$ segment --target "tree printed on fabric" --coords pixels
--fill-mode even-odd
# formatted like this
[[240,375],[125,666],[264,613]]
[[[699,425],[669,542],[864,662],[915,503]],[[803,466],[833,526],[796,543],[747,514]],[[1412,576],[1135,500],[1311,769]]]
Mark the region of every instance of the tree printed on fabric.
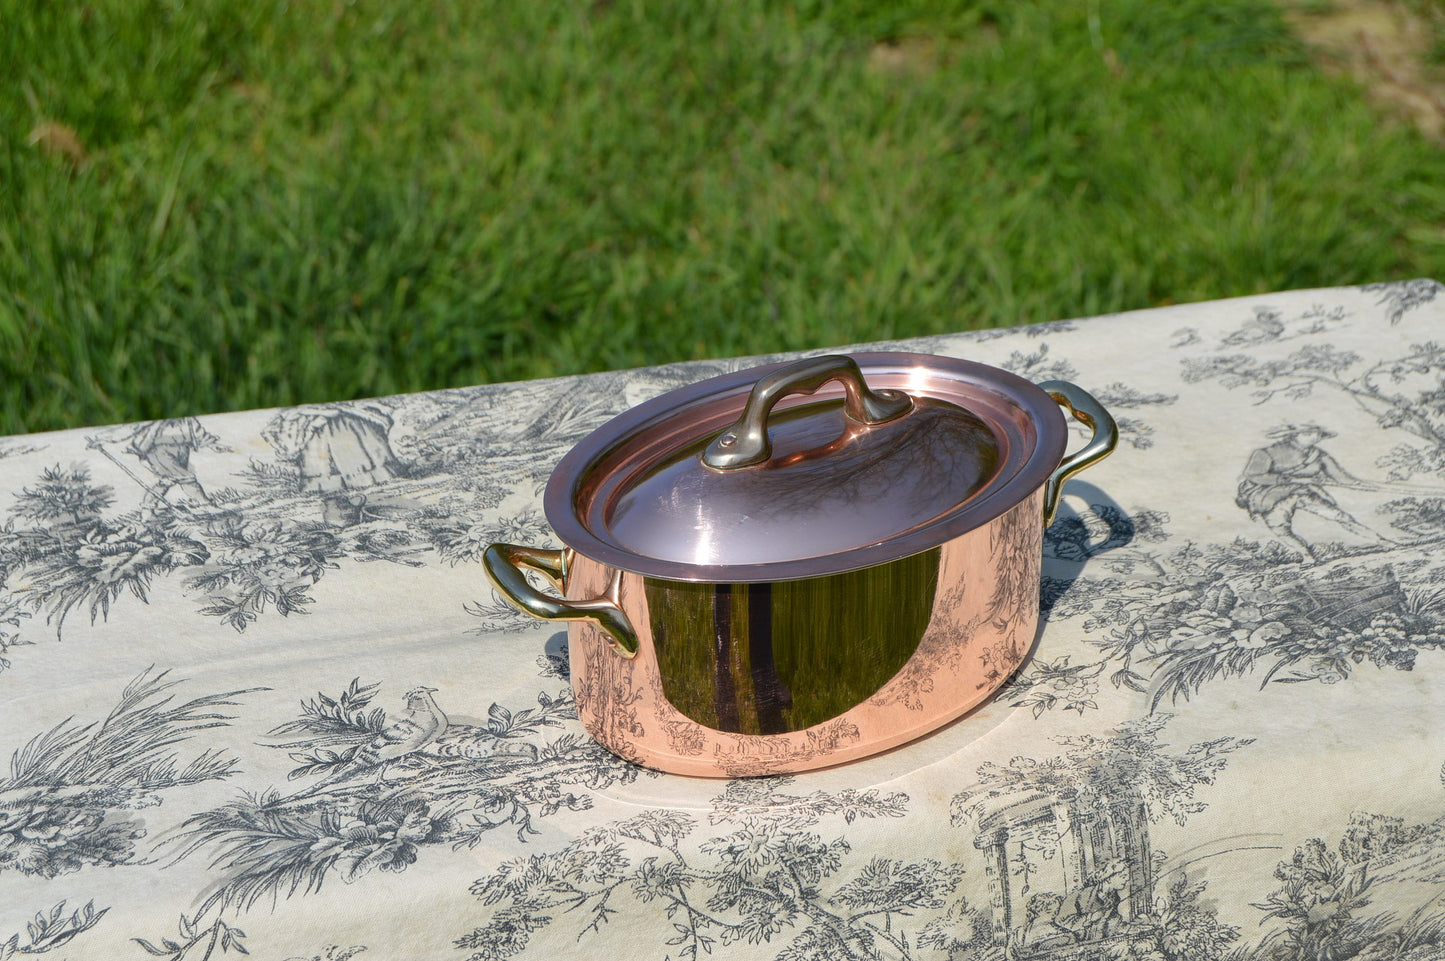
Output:
[[[1230,391],[1249,387],[1256,404],[1266,404],[1277,400],[1298,401],[1324,395],[1346,400],[1375,418],[1380,427],[1407,435],[1380,463],[1396,481],[1445,468],[1445,347],[1433,341],[1411,343],[1401,352],[1377,359],[1340,349],[1315,337],[1282,357],[1260,357],[1258,352],[1235,352],[1230,337],[1224,338],[1224,351],[1183,360],[1183,379],[1187,384],[1215,380]],[[1281,319],[1271,313],[1276,322],[1262,329],[1254,341],[1258,344],[1279,344],[1305,333],[1321,332],[1307,326],[1302,332],[1295,328],[1311,319],[1308,312],[1300,318]],[[1231,337],[1251,329],[1250,322]]]
[[[7,587],[0,605],[12,612],[44,611],[58,634],[67,616],[78,607],[86,611],[92,621],[108,616],[111,604],[126,593],[144,601],[154,578],[201,563],[208,555],[203,545],[176,526],[144,522],[138,514],[105,517],[115,498],[112,487],[93,483],[89,469],[82,465],[56,466],[44,470],[34,486],[22,488],[10,510],[12,518],[0,533],[0,569]],[[15,520],[31,522],[17,528]]]
[[175,705],[173,691],[182,681],[166,681],[166,673],[145,673],[132,680],[109,715],[101,721],[78,725],[68,720],[33,738],[13,753],[8,776],[0,778],[0,873],[11,871],[50,878],[88,866],[116,866],[134,861],[136,844],[146,834],[135,812],[162,804],[165,792],[207,781],[229,778],[238,772],[237,761],[223,750],[207,749],[182,766],[178,747],[201,731],[226,726],[232,716],[223,710],[234,706],[245,690],[200,696]]
[[260,902],[316,892],[329,877],[350,883],[376,870],[400,872],[414,864],[425,846],[471,847],[505,827],[521,842],[538,833],[534,819],[591,808],[593,791],[633,781],[643,773],[572,730],[547,739],[546,730],[572,726],[576,716],[570,690],[553,697],[541,692],[533,706],[515,710],[493,703],[483,726],[448,719],[430,687],[416,687],[405,694],[405,710],[393,715],[371,704],[378,685],[362,685],[358,678],[336,697],[321,694],[302,702],[300,716],[272,730],[270,748],[287,751],[297,764],[289,777],[306,785],[287,794],[275,789],[246,794],[227,805],[190,816],[179,839],[178,858],[204,852],[221,876],[207,896],[197,920],[214,908],[246,910]]
[[185,961],[190,957],[196,957],[203,961],[233,953],[245,955],[250,953],[244,946],[245,932],[217,918],[208,926],[200,928],[199,917],[190,920],[182,913],[178,925],[179,940],[168,937],[158,938],[159,944],[137,937],[130,939],[152,956],[164,958],[168,961]]
[[856,854],[845,839],[825,837],[825,824],[838,829],[860,819],[901,818],[907,813],[908,795],[875,790],[792,793],[793,778],[730,782],[714,800],[705,825],[686,812],[655,810],[593,828],[558,850],[508,861],[473,885],[472,892],[489,911],[484,923],[455,942],[475,961],[493,961],[522,954],[545,929],[564,922],[570,939],[581,941],[607,924],[628,924],[633,912],[665,913],[673,935],[657,947],[657,956],[697,959],[707,955],[725,956],[735,947],[751,958],[761,945],[776,946],[779,961],[844,958],[918,957],[921,942],[909,918],[946,907],[963,875],[963,868],[929,859],[914,861]]
[[1377,295],[1377,304],[1387,307],[1387,317],[1392,324],[1398,323],[1405,313],[1435,300],[1445,286],[1433,279],[1422,278],[1410,280],[1363,285],[1362,290]]
[[1225,737],[1192,745],[1181,754],[1169,753],[1162,736],[1173,715],[1160,713],[1119,724],[1105,735],[1057,736],[1051,739],[1064,750],[1045,760],[1017,756],[1004,765],[988,762],[976,769],[977,785],[955,795],[951,803],[951,817],[955,826],[964,825],[997,802],[1037,791],[1077,803],[1080,807],[1099,809],[1125,802],[1143,801],[1151,823],[1166,817],[1181,826],[1207,806],[1197,798],[1198,788],[1213,785],[1219,773],[1227,766],[1229,755],[1254,743],[1252,738]]
[[[112,514],[106,510],[116,501],[112,487],[93,483],[87,466],[46,468],[36,486],[24,488],[11,510],[13,520],[0,532],[0,573],[4,573],[6,589],[0,595],[0,610],[23,614],[42,611],[58,636],[68,616],[79,608],[93,623],[108,616],[112,604],[127,595],[145,603],[155,579],[181,575],[187,588],[205,598],[201,610],[241,631],[268,609],[284,615],[305,611],[312,586],[345,555],[371,556],[395,541],[335,532],[319,522],[246,522],[228,510],[204,514],[192,508],[161,505],[147,511]],[[22,643],[17,631],[9,643]],[[31,522],[17,527],[15,520]]]

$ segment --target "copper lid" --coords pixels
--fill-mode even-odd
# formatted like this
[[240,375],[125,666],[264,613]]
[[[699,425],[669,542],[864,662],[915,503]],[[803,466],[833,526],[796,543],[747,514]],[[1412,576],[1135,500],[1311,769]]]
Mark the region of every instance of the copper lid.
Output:
[[[905,353],[856,354],[858,382],[846,358],[816,358],[799,364],[765,366],[718,377],[654,398],[606,423],[565,456],[550,479],[544,502],[547,518],[563,542],[588,557],[625,570],[675,580],[740,583],[809,577],[858,569],[927,550],[993,519],[1042,486],[1063,456],[1067,432],[1060,407],[1046,392],[1012,374],[970,361]],[[752,463],[727,465],[750,443]],[[742,422],[750,418],[760,436],[748,436]]]

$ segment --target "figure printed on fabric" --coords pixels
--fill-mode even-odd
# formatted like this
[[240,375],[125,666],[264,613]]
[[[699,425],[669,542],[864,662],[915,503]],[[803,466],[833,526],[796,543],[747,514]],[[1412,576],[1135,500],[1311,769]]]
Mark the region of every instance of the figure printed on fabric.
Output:
[[1302,552],[1308,564],[1319,560],[1314,548],[1295,528],[1296,514],[1302,510],[1330,521],[1366,542],[1387,547],[1396,543],[1361,523],[1339,505],[1329,492],[1329,486],[1365,491],[1379,491],[1381,486],[1362,481],[1346,471],[1335,458],[1319,446],[1321,441],[1336,436],[1333,432],[1314,424],[1282,426],[1268,433],[1274,443],[1254,451],[1246,464],[1239,485],[1236,503],[1247,511],[1253,519],[1262,520],[1276,537]]
[[283,410],[262,430],[262,436],[276,448],[279,458],[297,465],[302,489],[322,494],[324,519],[333,526],[344,527],[360,523],[365,516],[366,495],[359,491],[405,476],[406,468],[393,451],[389,436],[394,422],[388,409],[380,402],[314,405]]
[[[206,430],[195,417],[182,417],[129,425],[111,436],[103,434],[92,436],[87,444],[123,470],[145,489],[146,493],[142,506],[143,511],[154,512],[169,504],[185,507],[197,504],[211,504],[212,500],[197,477],[191,458],[196,451],[207,450],[229,452],[231,448],[221,443],[218,437]],[[134,456],[153,478],[149,481],[134,471],[106,447],[107,443],[125,444],[124,453]]]

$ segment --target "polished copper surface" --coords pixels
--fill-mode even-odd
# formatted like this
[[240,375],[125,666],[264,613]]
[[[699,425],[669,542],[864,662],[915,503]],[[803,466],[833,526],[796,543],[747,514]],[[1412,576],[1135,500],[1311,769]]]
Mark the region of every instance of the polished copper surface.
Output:
[[[793,773],[834,765],[873,754],[923,736],[976,707],[1008,679],[1027,653],[1037,628],[1043,493],[1042,485],[1000,517],[943,545],[932,563],[933,577],[912,599],[927,602],[926,626],[910,657],[872,692],[834,715],[826,708],[795,729],[782,716],[769,731],[760,734],[777,705],[749,690],[720,688],[706,672],[678,671],[656,630],[659,592],[653,580],[576,556],[567,578],[567,596],[580,599],[611,593],[638,631],[639,654],[631,660],[619,658],[595,623],[574,620],[569,627],[569,659],[579,718],[588,732],[611,751],[635,763],[673,773],[712,777],[739,777]],[[853,648],[839,656],[871,657],[866,635],[843,632],[837,644]],[[692,650],[702,653],[707,637],[693,638]],[[688,688],[688,677],[703,682]]]
[[836,717],[873,695],[910,660],[929,628],[940,568],[940,548],[857,571],[790,581],[737,584],[704,584],[644,578],[649,624],[665,696],[679,712],[705,726],[732,733],[773,734],[802,730]]
[[923,398],[904,416],[877,426],[860,425],[845,417],[839,400],[793,406],[770,420],[772,458],[755,466],[721,472],[704,467],[698,454],[701,441],[635,473],[632,484],[620,486],[604,505],[601,520],[614,543],[645,557],[694,565],[757,564],[835,555],[896,537],[957,510],[994,478],[1000,463],[1000,440],[987,423],[955,405]]
[[691,385],[632,408],[583,440],[559,463],[543,500],[548,520],[562,540],[581,554],[627,571],[680,581],[743,583],[778,581],[854,570],[916,554],[993,520],[1043,484],[1062,458],[1066,441],[1065,421],[1056,401],[1033,384],[995,368],[959,359],[902,353],[853,355],[870,389],[903,392],[913,399],[914,409],[893,421],[868,427],[842,415],[843,385],[827,384],[812,395],[778,400],[768,424],[774,450],[768,462],[736,471],[716,472],[700,464],[706,443],[737,421],[757,380],[787,365],[754,368]]

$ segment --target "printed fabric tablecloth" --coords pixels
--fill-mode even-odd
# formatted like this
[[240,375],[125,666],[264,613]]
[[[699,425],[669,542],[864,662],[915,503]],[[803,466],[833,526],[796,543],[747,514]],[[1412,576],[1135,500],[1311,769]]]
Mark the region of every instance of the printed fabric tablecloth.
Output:
[[1041,631],[1020,673],[990,702],[935,735],[870,760],[791,778],[709,780],[657,775],[620,761],[591,742],[574,717],[563,632],[506,608],[484,580],[479,556],[491,541],[555,546],[540,509],[540,491],[560,455],[594,427],[645,398],[758,358],[0,439],[0,637],[4,764],[0,759],[0,959],[46,953],[56,958],[475,959],[587,957],[654,959],[1420,959],[1445,957],[1445,401],[1445,296],[1424,281],[1272,294],[1014,329],[872,345],[967,357],[1039,380],[1063,376],[1096,393],[1121,424],[1120,450],[1071,484],[1045,542]]

